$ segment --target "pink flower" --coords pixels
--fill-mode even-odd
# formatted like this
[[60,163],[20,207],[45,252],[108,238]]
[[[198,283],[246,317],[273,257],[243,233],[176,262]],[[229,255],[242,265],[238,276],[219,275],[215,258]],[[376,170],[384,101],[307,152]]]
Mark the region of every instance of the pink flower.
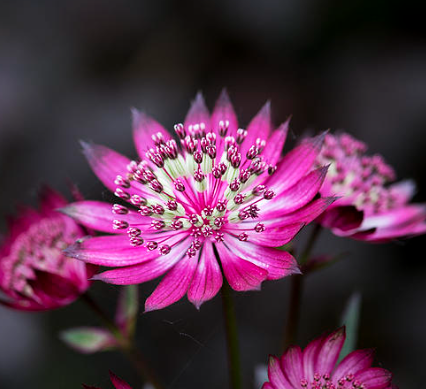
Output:
[[415,236],[426,232],[426,207],[422,204],[410,204],[409,202],[415,191],[415,186],[410,180],[387,185],[396,179],[394,171],[379,155],[365,156],[366,145],[347,134],[343,133],[339,135],[326,134],[325,144],[317,160],[317,165],[330,164],[329,171],[320,192],[326,196],[332,195],[341,196],[338,200],[334,202],[320,218],[321,225],[331,229],[337,236],[348,236],[356,239],[374,242],[382,242],[401,237]]
[[321,336],[310,343],[303,351],[297,346],[290,347],[280,359],[273,356],[269,358],[268,372],[269,382],[264,383],[261,389],[320,389],[324,388],[331,389],[391,389],[392,373],[382,368],[371,367],[373,360],[374,350],[368,349],[354,351],[346,356],[340,363],[336,365],[341,350],[345,340],[345,330],[342,328],[328,335]]
[[61,195],[48,188],[44,188],[40,196],[41,209],[39,211],[29,208],[22,208],[19,217],[10,220],[10,231],[0,248],[0,290],[6,295],[7,299],[0,302],[10,307],[21,310],[36,311],[54,309],[71,303],[90,286],[88,279],[93,275],[93,271],[88,269],[84,263],[67,258],[63,253],[63,249],[85,234],[75,221],[68,217],[55,211],[55,209],[66,206],[67,202]]
[[181,150],[169,133],[156,121],[145,114],[134,111],[134,139],[141,161],[133,161],[103,146],[84,144],[84,152],[94,172],[107,187],[128,204],[110,204],[94,201],[85,201],[72,204],[62,211],[87,227],[115,235],[97,237],[82,241],[67,250],[68,255],[90,263],[117,268],[97,275],[93,278],[118,285],[142,283],[166,274],[145,305],[147,311],[163,308],[177,301],[187,294],[189,300],[197,307],[217,294],[223,283],[222,272],[233,289],[239,291],[258,290],[263,280],[274,280],[299,272],[295,259],[288,253],[274,248],[288,243],[304,225],[316,218],[333,201],[328,198],[321,198],[318,193],[326,173],[327,168],[312,169],[322,144],[323,136],[307,140],[282,158],[281,154],[288,128],[288,121],[274,131],[270,119],[270,104],[266,104],[248,125],[247,130],[238,129],[237,119],[227,94],[222,92],[210,117],[201,94],[197,95],[183,124],[174,125],[182,146]]
[[[110,377],[111,381],[113,384],[115,389],[132,389],[126,382],[118,377],[113,373],[110,370]],[[83,383],[83,388],[86,389],[98,389],[100,388],[92,386],[84,385]]]

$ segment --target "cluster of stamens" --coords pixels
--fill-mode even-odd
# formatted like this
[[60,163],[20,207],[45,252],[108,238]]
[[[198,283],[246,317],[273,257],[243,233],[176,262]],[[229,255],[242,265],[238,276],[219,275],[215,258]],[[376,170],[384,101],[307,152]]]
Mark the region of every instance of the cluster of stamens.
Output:
[[162,245],[160,232],[175,231],[174,236],[185,233],[193,239],[187,254],[193,257],[201,247],[204,239],[212,239],[218,243],[224,241],[224,231],[243,241],[248,241],[251,233],[260,233],[266,230],[264,224],[258,222],[255,227],[237,233],[228,226],[232,224],[258,218],[262,201],[274,198],[274,191],[262,184],[264,178],[257,178],[273,174],[276,170],[276,166],[271,166],[261,155],[266,145],[265,141],[259,138],[246,150],[245,155],[241,155],[242,145],[247,135],[247,130],[239,129],[234,136],[228,134],[229,122],[220,120],[218,136],[213,132],[208,132],[204,122],[186,127],[182,124],[175,124],[174,129],[181,143],[182,151],[178,149],[176,141],[172,139],[166,140],[160,132],[152,136],[153,146],[146,151],[146,159],[139,162],[132,161],[128,164],[126,172],[117,176],[114,182],[117,186],[115,195],[136,207],[141,216],[152,218],[149,223],[142,219],[140,225],[128,222],[125,217],[131,210],[122,204],[114,204],[112,210],[116,218],[113,222],[113,228],[117,230],[126,230],[132,247],[144,246],[151,250],[158,249],[161,254],[168,254],[175,243]]
[[315,373],[312,381],[308,381],[307,379],[302,379],[300,382],[300,387],[304,389],[369,389],[364,384],[355,379],[354,375],[350,373],[345,375],[345,377],[338,379],[337,383],[333,383],[329,374],[323,374]]
[[347,134],[335,135],[327,134],[324,146],[317,160],[317,166],[330,165],[326,179],[330,182],[332,193],[341,196],[350,197],[355,205],[360,209],[370,212],[376,213],[389,210],[399,205],[403,201],[394,190],[385,186],[386,184],[395,179],[395,174],[393,169],[379,155],[367,156],[364,154],[367,148],[365,144],[355,139]]

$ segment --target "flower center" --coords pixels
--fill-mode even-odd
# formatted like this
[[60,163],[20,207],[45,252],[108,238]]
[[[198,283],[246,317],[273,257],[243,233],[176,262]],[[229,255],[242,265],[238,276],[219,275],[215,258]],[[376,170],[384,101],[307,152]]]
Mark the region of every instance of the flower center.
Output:
[[[173,246],[189,235],[194,239],[187,255],[194,255],[206,238],[222,243],[225,231],[243,241],[248,240],[250,232],[261,233],[266,229],[260,222],[246,230],[235,229],[235,224],[257,218],[263,201],[271,200],[276,194],[262,184],[264,178],[274,173],[277,167],[269,165],[261,154],[266,145],[265,141],[259,138],[249,147],[242,145],[248,132],[240,128],[234,136],[227,136],[229,122],[220,121],[219,136],[212,132],[207,132],[204,123],[185,127],[181,124],[175,125],[174,129],[181,142],[182,152],[178,148],[174,139],[165,140],[161,133],[151,135],[154,145],[146,151],[146,158],[139,162],[131,161],[127,167],[127,171],[115,178],[116,188],[115,195],[129,202],[137,208],[140,215],[144,217],[140,224],[130,223],[118,215],[126,215],[130,210],[121,204],[114,204],[113,211],[117,218],[113,223],[114,229],[126,229],[132,246],[145,246],[150,250],[159,249],[161,254],[168,254]],[[168,239],[167,245],[161,243]]]

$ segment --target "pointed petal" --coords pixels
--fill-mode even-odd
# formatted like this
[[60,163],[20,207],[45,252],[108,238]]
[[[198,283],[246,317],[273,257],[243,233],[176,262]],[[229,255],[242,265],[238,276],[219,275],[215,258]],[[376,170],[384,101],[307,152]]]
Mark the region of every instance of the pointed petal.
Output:
[[271,135],[267,141],[265,148],[262,153],[262,155],[270,165],[275,166],[280,158],[284,145],[287,135],[289,127],[290,118],[278,127]]
[[237,223],[233,229],[228,227],[225,231],[232,231],[237,234],[244,230],[251,229],[248,232],[250,242],[258,245],[270,247],[280,247],[290,242],[301,229],[305,225],[301,223],[286,225],[281,225],[277,222],[272,224],[267,222],[264,223],[266,230],[260,233],[255,232],[254,228],[258,223]]
[[208,132],[210,128],[210,116],[207,108],[202,94],[198,92],[195,98],[192,102],[190,108],[185,119],[184,125],[188,133],[191,134],[190,127],[191,126],[204,124],[206,131]]
[[199,309],[202,303],[211,299],[217,294],[221,287],[223,282],[220,267],[214,255],[212,243],[208,241],[205,241],[200,256],[198,265],[192,281],[188,291],[188,299]]
[[111,381],[116,389],[132,389],[129,384],[128,385],[125,381],[121,379],[112,372],[111,371],[109,372]]
[[327,172],[328,167],[322,167],[311,172],[285,191],[280,193],[274,186],[272,188],[277,194],[275,198],[262,206],[262,210],[265,212],[269,212],[274,209],[281,214],[289,213],[295,211],[300,208],[305,206],[307,204],[318,194]]
[[227,246],[235,255],[252,263],[268,271],[267,279],[270,280],[275,279],[279,279],[292,274],[301,274],[296,261],[290,253],[284,251],[256,245],[249,242],[243,242],[225,233],[225,242]]
[[215,133],[219,138],[219,121],[228,121],[229,125],[227,135],[235,136],[236,132],[238,128],[238,124],[237,117],[227,92],[224,88],[216,102],[213,112],[211,116],[211,122],[212,128]]
[[113,228],[113,220],[117,219],[128,222],[131,225],[145,226],[149,226],[151,222],[150,217],[145,217],[131,210],[126,215],[115,215],[112,211],[112,207],[110,203],[86,200],[86,201],[76,202],[60,209],[61,212],[77,221],[80,224],[90,229],[111,233],[127,233],[126,229],[117,230]]
[[268,368],[268,374],[270,383],[277,389],[283,389],[292,388],[292,386],[289,381],[288,381],[281,368],[280,362],[279,361],[276,357],[272,356],[269,357]]
[[57,209],[65,206],[68,202],[62,195],[55,191],[51,188],[46,185],[42,187],[39,193],[39,200],[41,207],[41,213],[46,216],[55,215]]
[[300,387],[300,381],[304,378],[303,372],[302,353],[300,347],[294,346],[289,348],[281,358],[281,363],[282,369],[284,373],[292,385],[292,387]]
[[315,372],[315,365],[316,357],[321,346],[324,340],[325,336],[322,336],[311,341],[303,351],[303,373],[305,379],[309,379],[314,376]]
[[325,212],[321,218],[321,223],[324,227],[332,229],[337,229],[343,231],[348,231],[356,229],[360,227],[363,222],[364,218],[364,212],[358,210],[355,206],[350,205],[346,206],[339,206],[329,209]]
[[189,287],[197,267],[198,260],[198,256],[190,257],[186,255],[168,272],[154,291],[148,298],[145,303],[145,312],[147,312],[164,308],[174,303],[182,298],[188,290]]
[[189,247],[190,244],[189,239],[175,246],[170,253],[165,256],[161,255],[154,259],[139,264],[107,271],[96,275],[91,279],[105,281],[103,282],[119,285],[127,285],[143,283],[158,277],[163,274],[175,265],[181,259],[185,252]]
[[382,368],[368,368],[360,372],[355,375],[355,379],[358,380],[364,384],[366,388],[371,389],[387,389],[391,382],[392,378],[392,374],[388,371]]
[[155,144],[152,138],[153,135],[158,136],[158,133],[166,141],[171,139],[171,136],[165,128],[155,120],[146,114],[135,109],[132,109],[133,129],[133,135],[135,146],[139,155],[141,159],[145,158],[146,151],[151,147]]
[[[81,240],[67,248],[64,252],[67,256],[81,260],[93,264],[112,267],[120,267],[133,265],[151,260],[157,258],[160,254],[158,250],[149,251],[145,246],[135,247],[131,246],[127,235],[114,235],[112,236],[103,236],[90,238]],[[164,243],[172,245],[183,238],[183,234],[170,235],[172,236]],[[156,235],[159,237],[162,235]]]
[[404,180],[393,184],[389,186],[389,190],[393,193],[397,195],[399,199],[405,202],[409,202],[412,198],[416,192],[416,183],[412,180]]
[[244,159],[247,152],[251,146],[255,144],[256,139],[267,140],[272,129],[271,118],[271,110],[270,103],[268,100],[256,115],[251,121],[247,127],[247,135],[241,146],[241,154]]
[[333,370],[339,356],[342,347],[345,340],[345,331],[344,327],[343,327],[335,331],[325,338],[319,350],[316,358],[315,367],[315,372],[322,372],[322,374],[330,374]]
[[357,350],[352,352],[345,357],[338,366],[333,374],[336,380],[337,381],[345,376],[350,373],[354,374],[371,366],[372,362],[373,362],[374,350],[370,349],[363,350]]
[[282,160],[278,164],[277,172],[268,180],[267,185],[273,188],[278,192],[281,192],[289,188],[302,178],[312,167],[322,147],[325,135],[325,132],[317,137],[306,139],[298,146],[284,156]]
[[218,245],[217,247],[222,265],[223,272],[229,284],[234,290],[238,291],[259,290],[261,283],[268,277],[268,272],[264,269],[236,255],[225,246],[223,245]]

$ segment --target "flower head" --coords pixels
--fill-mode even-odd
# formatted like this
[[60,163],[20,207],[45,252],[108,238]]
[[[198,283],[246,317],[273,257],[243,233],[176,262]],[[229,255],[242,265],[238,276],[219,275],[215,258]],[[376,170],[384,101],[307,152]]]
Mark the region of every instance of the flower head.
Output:
[[342,328],[328,335],[322,336],[312,341],[303,351],[297,346],[290,347],[280,359],[273,356],[269,358],[268,372],[269,382],[264,383],[261,389],[387,389],[391,389],[392,373],[382,368],[371,367],[373,361],[374,351],[370,349],[352,351],[340,363],[336,364],[345,339],[345,332]]
[[217,294],[223,282],[222,271],[233,290],[241,291],[259,289],[262,281],[277,279],[299,272],[296,261],[289,253],[272,248],[287,244],[305,224],[313,220],[332,202],[318,195],[327,168],[312,169],[322,144],[323,136],[307,140],[282,158],[281,153],[288,129],[288,121],[274,131],[271,124],[269,103],[265,105],[249,124],[246,130],[238,128],[237,119],[227,94],[222,92],[210,117],[201,94],[197,95],[183,124],[177,124],[174,128],[181,147],[162,126],[147,115],[134,111],[134,137],[140,160],[132,161],[106,147],[84,144],[84,152],[92,168],[101,181],[123,202],[112,205],[94,201],[74,203],[62,211],[90,228],[114,234],[82,241],[67,250],[68,255],[92,263],[117,268],[98,275],[94,278],[115,284],[133,284],[145,282],[167,273],[146,303],[146,310],[160,309],[173,303],[186,295],[197,307]]
[[46,187],[41,193],[40,199],[41,207],[39,211],[29,208],[22,208],[19,217],[10,220],[10,231],[0,248],[0,290],[6,295],[7,301],[0,301],[7,306],[21,310],[36,311],[52,309],[66,305],[72,302],[89,287],[88,278],[93,275],[93,271],[89,271],[85,264],[68,258],[63,254],[63,250],[77,239],[85,235],[81,227],[72,219],[55,211],[55,209],[66,206],[67,202],[61,195]]
[[333,194],[341,197],[331,205],[320,218],[320,222],[326,227],[331,228],[334,233],[341,236],[348,236],[357,239],[375,242],[386,241],[400,237],[415,236],[426,232],[426,206],[418,204],[408,204],[415,191],[414,183],[407,181],[387,185],[395,180],[395,172],[383,159],[380,155],[365,156],[367,145],[345,133],[338,135],[326,134],[325,144],[317,160],[318,167],[324,164],[331,164],[321,192],[324,196]]

